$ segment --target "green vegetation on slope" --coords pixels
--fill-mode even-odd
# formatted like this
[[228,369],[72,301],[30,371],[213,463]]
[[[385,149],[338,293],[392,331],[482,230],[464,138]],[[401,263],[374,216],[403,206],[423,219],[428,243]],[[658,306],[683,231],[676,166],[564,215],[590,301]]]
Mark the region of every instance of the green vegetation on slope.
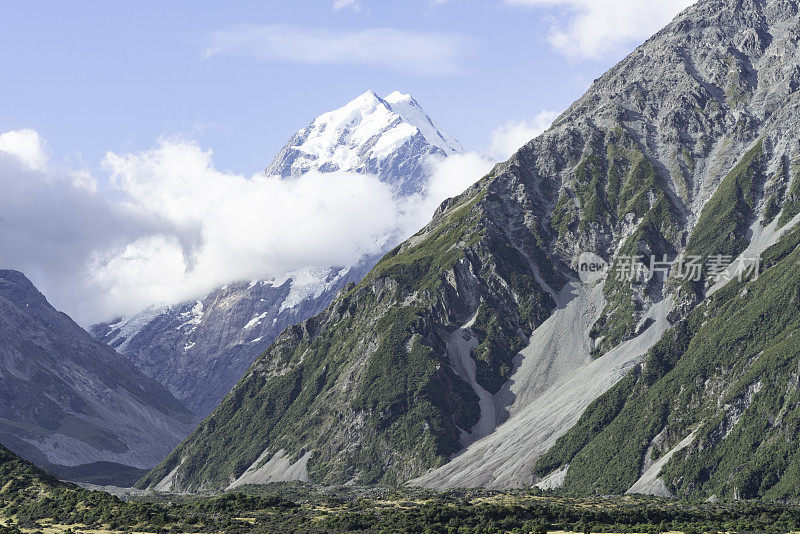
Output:
[[509,377],[513,368],[513,359],[516,355],[525,345],[525,338],[506,321],[502,319],[492,307],[483,301],[478,310],[475,322],[471,329],[476,335],[479,341],[479,346],[472,352],[476,362],[477,382],[489,392],[496,393]]
[[800,213],[800,170],[798,170],[790,187],[788,196],[782,210],[778,225],[782,228],[784,226]]
[[[638,256],[643,264],[649,266],[652,257],[659,261],[665,256],[673,257],[680,237],[676,211],[654,165],[645,155],[634,139],[620,127],[605,133],[602,149],[596,147],[585,155],[576,169],[573,188],[582,208],[579,214],[567,192],[563,193],[553,213],[552,223],[562,239],[571,230],[586,238],[590,232],[589,223],[595,223],[602,229],[617,227],[617,235],[622,225],[635,224],[635,230],[620,247],[616,258]],[[634,335],[642,305],[636,295],[644,292],[648,283],[640,280],[617,279],[618,258],[613,264],[604,291],[608,303],[601,319],[593,328],[592,337],[597,340],[594,355],[599,356]]]
[[[551,225],[561,241],[572,239],[589,245],[624,234],[623,227],[635,224],[635,230],[620,247],[616,258],[637,256],[643,264],[649,266],[651,258],[661,262],[663,255],[673,258],[681,239],[677,212],[653,162],[649,160],[636,140],[620,126],[605,132],[595,132],[603,141],[589,143],[585,153],[574,171],[574,178],[562,192],[551,216]],[[617,279],[618,259],[613,264],[604,291],[608,303],[600,320],[592,329],[592,337],[597,341],[592,353],[598,357],[627,339],[634,337],[642,307],[640,300],[650,284],[657,284],[658,280],[649,282],[639,280]],[[618,243],[611,241],[611,246],[597,252],[609,259]]]
[[[440,463],[459,448],[459,424],[471,426],[477,419],[477,397],[463,380],[455,376],[432,346],[430,313],[418,304],[398,304],[395,296],[416,293],[434,295],[441,282],[441,273],[463,257],[463,248],[476,238],[472,223],[480,194],[444,216],[440,224],[416,245],[389,253],[364,281],[334,302],[324,315],[287,330],[261,358],[214,412],[188,439],[138,484],[143,487],[153,485],[179,465],[184,478],[180,483],[193,489],[205,484],[219,489],[244,472],[266,449],[287,451],[296,460],[309,448],[317,449],[307,466],[313,480],[345,482],[354,478],[363,483],[395,484],[399,473],[402,477]],[[354,412],[364,414],[370,429],[356,445],[339,441],[333,447],[322,445],[331,439],[336,426],[354,417]],[[354,368],[352,359],[362,353],[366,363]],[[381,294],[373,292],[373,283],[381,284]],[[345,376],[345,371],[364,374]],[[346,448],[344,460],[338,455]]]
[[[393,308],[378,323],[378,332],[385,332],[378,348],[369,360],[357,396],[351,405],[355,411],[368,414],[376,433],[383,434],[385,440],[393,450],[411,452],[414,457],[428,465],[437,465],[442,457],[458,451],[458,427],[470,428],[478,421],[480,414],[477,397],[469,385],[453,376],[440,377],[443,362],[432,354],[432,349],[423,343],[421,337],[411,323],[422,319],[408,308]],[[366,472],[359,478],[366,483],[388,482],[394,484],[398,482],[394,473],[387,474],[382,470],[384,454],[376,442],[373,448],[365,450],[358,459]],[[409,440],[408,436],[426,436],[421,440]],[[451,420],[445,414],[452,414]]]
[[623,493],[637,480],[648,447],[659,433],[666,441],[655,454],[667,451],[696,429],[694,443],[674,456],[662,472],[669,489],[679,495],[702,499],[713,495],[722,498],[800,498],[800,456],[796,455],[800,425],[800,397],[797,386],[797,370],[800,366],[800,269],[800,229],[796,229],[764,254],[764,271],[757,281],[731,282],[665,335],[647,357],[638,374],[632,374],[593,403],[578,423],[540,461],[535,471],[540,476],[569,463],[564,489],[569,494]]
[[[599,340],[593,350],[594,356],[600,356],[620,343],[634,336],[642,307],[633,290],[644,291],[649,283],[639,278],[626,279],[625,270],[621,266],[621,261],[631,261],[636,257],[638,262],[649,268],[653,260],[658,262],[675,256],[675,242],[678,238],[677,224],[673,206],[662,191],[657,198],[655,203],[646,213],[636,229],[623,244],[611,266],[604,288],[607,305],[601,317],[591,330],[591,338]],[[650,283],[657,283],[656,278]]]
[[472,246],[480,239],[481,235],[476,229],[476,207],[485,195],[482,191],[445,215],[430,234],[424,236],[417,244],[409,246],[403,251],[400,245],[384,257],[359,285],[363,286],[376,278],[387,277],[397,282],[396,292],[408,295],[417,291],[431,290],[441,283],[441,273],[449,269],[464,256],[464,250]]
[[602,142],[590,145],[574,170],[573,178],[561,195],[551,217],[551,226],[561,239],[571,232],[585,237],[592,232],[592,224],[597,225],[604,233],[630,216],[635,221],[643,219],[665,193],[654,165],[645,155],[635,139],[620,126],[606,132],[596,131],[596,135],[603,135]]
[[[20,472],[2,468],[8,463],[0,459],[0,484],[7,491],[0,491],[0,532],[5,534],[36,533],[123,533],[127,532],[166,533],[283,533],[287,532],[326,533],[352,532],[369,533],[462,533],[515,534],[544,533],[556,531],[581,533],[588,532],[787,532],[800,528],[800,510],[797,506],[768,503],[700,503],[643,498],[603,498],[577,499],[548,496],[537,490],[502,492],[483,490],[456,490],[443,493],[412,489],[391,490],[350,486],[322,487],[300,484],[275,484],[264,487],[246,486],[237,491],[214,496],[146,495],[122,501],[103,492],[91,492],[53,482],[47,485],[28,480],[21,482]],[[17,481],[15,493],[8,492],[9,483]]]
[[574,183],[576,196],[580,201],[582,215],[578,229],[580,233],[585,233],[591,223],[607,224],[609,209],[606,203],[604,191],[606,176],[605,162],[593,154],[586,154],[575,170],[575,179]]
[[[181,462],[189,483],[197,487],[200,480],[212,486],[223,487],[235,476],[242,474],[267,448],[287,450],[297,458],[303,454],[305,444],[315,444],[352,410],[364,411],[376,429],[353,449],[347,463],[334,462],[335,450],[328,456],[315,454],[308,465],[309,476],[319,480],[347,480],[356,477],[364,483],[393,482],[380,467],[393,456],[412,455],[425,465],[433,464],[457,450],[459,432],[455,421],[465,424],[476,420],[477,398],[467,385],[444,368],[414,330],[424,322],[411,307],[391,309],[377,321],[363,312],[339,318],[337,328],[322,328],[316,335],[298,334],[285,340],[274,353],[283,353],[287,361],[259,362],[210,417],[158,468],[144,479],[143,486],[155,483]],[[363,377],[353,394],[333,388],[340,380],[352,354],[374,338],[380,341],[366,364]],[[337,303],[344,309],[370,310],[371,293],[361,292]],[[267,373],[258,367],[269,364],[284,369],[284,374]],[[351,407],[341,402],[355,393]],[[405,439],[409,431],[419,438],[412,441]],[[456,421],[443,415],[455,413]]]
[[221,532],[249,531],[250,522],[239,519],[243,513],[257,510],[274,513],[297,505],[276,496],[254,496],[231,494],[216,498],[188,501],[179,505],[164,505],[145,501],[125,502],[107,493],[87,491],[79,487],[61,482],[0,446],[0,531],[9,533],[50,531],[61,532],[79,532],[83,530],[157,532]]
[[705,258],[717,254],[723,254],[735,256],[742,252],[748,245],[747,232],[754,217],[756,198],[756,188],[764,181],[763,168],[763,141],[760,141],[746,153],[742,159],[723,180],[712,197],[705,205],[695,228],[688,242],[686,250],[686,255],[695,255]]
[[[153,487],[175,470],[176,489],[225,488],[264,455],[261,465],[282,449],[292,462],[308,454],[307,473],[313,482],[395,485],[443,463],[460,448],[461,431],[471,429],[479,418],[478,398],[469,384],[454,373],[446,349],[447,336],[479,307],[475,330],[480,345],[475,352],[479,382],[495,391],[509,377],[512,359],[532,330],[547,317],[554,304],[533,278],[531,262],[547,257],[533,225],[516,230],[523,233],[515,247],[505,233],[507,225],[481,227],[483,209],[506,210],[501,197],[490,190],[493,178],[490,174],[464,195],[449,202],[425,230],[384,257],[359,285],[348,287],[324,313],[284,332],[219,406],[185,442],[139,483],[139,487]],[[544,267],[541,277],[558,282],[558,276]]]
[[[555,304],[550,295],[543,290],[532,275],[529,262],[519,250],[506,241],[493,241],[488,244],[492,263],[484,266],[482,274],[488,279],[493,271],[501,277],[513,292],[514,300],[513,310],[509,313],[508,304],[494,295],[487,295],[479,305],[475,321],[471,329],[478,339],[479,344],[472,354],[476,362],[477,382],[489,392],[496,393],[509,378],[513,369],[513,359],[527,344],[531,334],[549,315]],[[541,238],[528,242],[528,253],[532,255],[547,282],[556,285],[562,283],[556,271],[547,271],[548,261]],[[538,235],[534,228],[532,234]]]

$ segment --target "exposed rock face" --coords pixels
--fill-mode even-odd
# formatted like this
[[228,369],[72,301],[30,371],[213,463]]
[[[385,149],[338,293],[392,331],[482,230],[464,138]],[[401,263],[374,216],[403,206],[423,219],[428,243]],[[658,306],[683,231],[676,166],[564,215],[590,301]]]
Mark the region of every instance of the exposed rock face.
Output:
[[[326,483],[407,481],[438,488],[478,484],[501,488],[530,485],[545,480],[580,493],[624,493],[640,480],[647,453],[675,451],[664,467],[662,485],[656,473],[647,473],[648,486],[680,495],[798,495],[790,469],[795,469],[798,349],[798,219],[800,108],[800,21],[797,2],[782,0],[701,0],[601,78],[546,131],[460,196],[444,203],[427,227],[385,257],[357,287],[339,296],[323,313],[283,333],[203,425],[139,484],[152,487],[169,474],[172,488],[224,487],[244,474],[259,458],[303,463],[310,480]],[[677,276],[677,266],[687,256],[734,258],[743,253],[768,257],[763,278],[715,287],[707,268],[697,283]],[[575,286],[577,259],[587,250],[611,262],[612,270],[597,286]],[[673,274],[629,280],[615,276],[625,257],[639,256],[646,267],[665,258]],[[758,475],[759,461],[776,449],[780,452],[770,464],[769,477]],[[476,370],[464,364],[464,347],[471,351]],[[492,418],[498,427],[475,441]],[[739,465],[747,465],[748,479],[740,480]]]
[[162,384],[201,419],[209,414],[244,374],[257,356],[264,352],[282,330],[324,310],[338,292],[351,282],[358,282],[378,258],[365,261],[353,267],[296,273],[283,281],[255,281],[234,283],[214,291],[203,299],[170,306],[148,308],[133,316],[92,326],[90,330],[93,336],[126,356],[145,374]]
[[370,90],[339,109],[319,116],[307,127],[297,132],[276,156],[264,173],[288,178],[298,176],[310,171],[327,172],[343,171],[374,174],[393,186],[398,193],[405,195],[421,191],[427,174],[426,159],[432,156],[444,157],[464,151],[458,141],[441,130],[425,113],[412,96],[394,92],[382,99]]
[[149,468],[158,463],[183,437],[195,423],[192,415],[164,388],[141,373],[126,359],[92,338],[66,315],[55,310],[22,273],[0,269],[0,441],[24,457],[41,465],[56,464],[70,466],[102,461],[118,463],[140,468]]

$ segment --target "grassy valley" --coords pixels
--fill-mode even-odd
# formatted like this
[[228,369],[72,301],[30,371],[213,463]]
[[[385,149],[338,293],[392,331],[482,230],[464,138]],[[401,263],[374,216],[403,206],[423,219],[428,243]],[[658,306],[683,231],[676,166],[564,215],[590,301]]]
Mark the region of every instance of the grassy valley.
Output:
[[136,532],[156,533],[247,532],[277,533],[290,532],[325,533],[348,532],[483,533],[606,532],[787,532],[800,529],[800,506],[753,502],[709,503],[638,497],[572,498],[547,494],[535,489],[504,492],[484,490],[453,490],[441,493],[425,490],[346,486],[325,487],[299,483],[246,486],[235,492],[194,496],[149,493],[123,500],[104,492],[92,491],[61,482],[0,446],[0,533],[113,533]]

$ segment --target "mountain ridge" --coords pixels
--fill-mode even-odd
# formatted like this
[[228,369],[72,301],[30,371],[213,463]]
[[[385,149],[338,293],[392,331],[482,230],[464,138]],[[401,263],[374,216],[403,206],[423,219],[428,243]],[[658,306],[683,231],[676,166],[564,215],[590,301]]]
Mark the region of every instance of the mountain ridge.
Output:
[[[722,462],[714,451],[729,450],[747,459],[746,445],[715,439],[742,420],[747,433],[760,425],[760,437],[747,446],[761,451],[780,436],[795,444],[795,434],[770,426],[795,405],[775,406],[776,388],[767,388],[772,404],[745,402],[732,412],[722,409],[730,396],[751,385],[750,364],[762,357],[762,368],[775,354],[760,355],[739,331],[742,323],[761,333],[745,304],[775,292],[756,279],[720,286],[709,268],[709,258],[782,253],[765,271],[783,295],[763,327],[793,342],[793,278],[786,276],[795,253],[797,161],[800,20],[796,2],[781,0],[701,0],[603,76],[546,131],[459,196],[444,203],[426,228],[386,255],[358,286],[343,294],[321,314],[283,333],[257,361],[215,413],[138,485],[180,490],[226,486],[246,473],[255,474],[272,462],[266,477],[301,476],[322,484],[414,482],[439,489],[474,484],[507,489],[539,483],[579,494],[598,492],[623,493],[633,487],[649,466],[648,443],[673,454],[658,474],[669,476],[654,490],[699,497],[767,495],[791,464],[784,450],[770,480],[745,491],[724,479],[736,476],[736,465]],[[719,387],[708,393],[694,387],[690,374],[679,375],[685,390],[697,396],[682,403],[655,403],[657,391],[669,391],[670,369],[697,369]],[[595,286],[576,286],[578,259],[589,251],[610,262],[609,274]],[[629,279],[615,276],[627,258],[640,257],[639,269],[655,275]],[[696,256],[707,265],[697,281],[679,276],[684,260]],[[717,333],[698,328],[705,314],[717,310],[730,318]],[[789,385],[795,354],[787,349],[785,365],[770,380]],[[716,340],[717,351],[684,348],[685,337]],[[704,484],[699,464],[719,471],[715,485]],[[477,430],[492,410],[497,427],[484,436]],[[674,270],[668,275],[649,270],[664,257]],[[675,450],[696,429],[706,440]],[[570,312],[581,322],[581,332],[569,332]],[[546,341],[578,350],[549,350]],[[745,471],[752,485],[756,466]],[[691,337],[680,333],[694,321]],[[617,446],[602,448],[612,437]],[[686,405],[698,411],[686,417]]]

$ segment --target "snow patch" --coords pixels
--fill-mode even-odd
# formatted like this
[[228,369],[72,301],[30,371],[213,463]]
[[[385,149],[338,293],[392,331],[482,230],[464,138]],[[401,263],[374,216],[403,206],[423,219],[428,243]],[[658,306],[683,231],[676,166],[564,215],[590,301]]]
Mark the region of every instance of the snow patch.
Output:
[[[129,317],[121,319],[115,323],[108,326],[112,330],[120,329],[114,338],[107,342],[108,345],[114,347],[118,352],[123,353],[129,342],[144,328],[157,317],[169,311],[171,307],[158,305],[153,305]],[[119,343],[120,339],[124,341]]]
[[349,267],[339,271],[332,277],[330,269],[306,269],[289,274],[286,277],[291,279],[291,284],[289,293],[281,305],[279,312],[293,308],[305,301],[317,298],[327,290],[333,287],[340,278],[344,276],[350,271]]
[[264,312],[252,318],[242,329],[247,330],[253,327],[257,324],[259,323],[268,316],[268,312]]
[[185,322],[176,327],[176,330],[181,330],[183,327],[188,326],[196,327],[201,321],[204,314],[204,305],[202,301],[198,299],[192,309],[179,315],[179,318]]

